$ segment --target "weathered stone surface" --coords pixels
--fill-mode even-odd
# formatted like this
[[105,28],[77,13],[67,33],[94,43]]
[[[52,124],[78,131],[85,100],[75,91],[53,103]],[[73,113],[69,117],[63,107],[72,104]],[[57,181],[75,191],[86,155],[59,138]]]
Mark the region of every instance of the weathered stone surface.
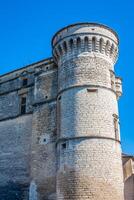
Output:
[[[23,199],[22,198],[18,198],[22,195],[21,194],[25,193],[26,200],[27,198],[26,194],[28,195],[29,182],[30,178],[30,151],[31,137],[32,115],[26,115],[25,117],[23,116],[19,117],[15,119],[11,119],[1,122],[0,123],[0,139],[1,143],[0,148],[0,199],[10,199],[9,196],[11,196],[11,199]],[[16,193],[17,193],[18,197],[14,198]],[[5,194],[5,190],[7,191]]]
[[[124,200],[123,187],[123,176],[121,154],[119,124],[116,128],[119,130],[115,130],[115,115],[117,121],[118,115],[117,97],[116,90],[111,87],[111,70],[114,71],[114,63],[116,59],[118,46],[117,39],[111,31],[104,31],[104,27],[101,29],[94,25],[94,35],[91,29],[90,25],[77,25],[73,27],[68,27],[67,31],[58,32],[53,41],[54,54],[58,65],[58,90],[60,97],[58,101],[58,154],[57,187],[57,200],[85,200],[89,199],[98,200],[102,200],[106,199],[113,200]],[[102,48],[101,40],[105,41]],[[114,43],[114,51],[112,49]],[[108,33],[109,38],[106,37]]]
[[[115,76],[114,67],[118,53],[118,39],[116,34],[110,29],[102,25],[85,23],[87,24],[77,24],[64,29],[55,35],[52,42],[53,50],[53,57],[11,72],[0,77],[0,200],[90,200],[124,200],[123,187],[123,179],[121,153],[118,106],[118,100],[122,93],[121,84],[121,79]],[[125,200],[133,200],[133,176],[125,182]],[[26,96],[26,109],[24,113],[21,113],[21,98]],[[27,84],[23,85],[23,79],[27,79]]]
[[130,176],[125,182],[125,192],[124,190],[125,198],[127,200],[133,200],[134,198],[134,175]]

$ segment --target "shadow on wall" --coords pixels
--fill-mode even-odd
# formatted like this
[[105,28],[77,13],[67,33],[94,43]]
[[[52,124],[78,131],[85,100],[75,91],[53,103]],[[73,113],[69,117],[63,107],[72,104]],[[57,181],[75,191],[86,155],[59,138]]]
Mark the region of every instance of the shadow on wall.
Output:
[[12,182],[8,182],[7,185],[3,186],[0,186],[0,200],[22,200],[24,199],[28,200],[29,199],[25,197],[27,196],[28,198],[28,185],[22,185]]

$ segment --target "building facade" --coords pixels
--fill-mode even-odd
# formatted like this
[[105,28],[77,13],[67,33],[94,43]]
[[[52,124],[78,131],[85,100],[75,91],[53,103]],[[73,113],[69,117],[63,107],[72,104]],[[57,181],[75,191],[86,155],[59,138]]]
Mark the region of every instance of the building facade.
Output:
[[52,51],[53,57],[0,76],[0,152],[0,200],[85,200],[89,199],[94,200],[134,200],[134,160],[132,156],[122,154],[121,147],[119,121],[118,106],[118,101],[122,93],[122,84],[121,79],[115,75],[114,68],[118,55],[118,36],[114,31],[104,25],[93,23],[79,23],[64,28],[55,34],[52,40]]

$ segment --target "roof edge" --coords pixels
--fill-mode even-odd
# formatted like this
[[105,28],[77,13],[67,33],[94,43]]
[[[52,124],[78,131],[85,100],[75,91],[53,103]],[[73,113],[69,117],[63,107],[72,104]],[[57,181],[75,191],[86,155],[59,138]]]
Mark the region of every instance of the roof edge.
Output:
[[32,66],[33,65],[37,65],[38,64],[46,61],[47,63],[47,61],[50,62],[48,61],[52,62],[53,60],[53,58],[52,57],[48,57],[50,58],[43,59],[39,61],[29,64],[23,67],[18,68],[12,71],[10,71],[1,75],[0,74],[0,78],[4,77],[5,76],[11,74],[20,70],[22,70]]
[[134,158],[134,155],[130,154],[122,153],[122,157]]
[[76,22],[78,23],[71,24],[60,29],[58,29],[60,30],[56,32],[52,38],[51,43],[52,48],[53,46],[53,41],[57,34],[58,34],[66,29],[67,29],[74,26],[81,25],[95,25],[99,27],[102,27],[110,31],[114,34],[117,39],[119,45],[119,38],[117,33],[115,33],[117,32],[113,30],[113,29],[106,25],[100,23],[94,22]]

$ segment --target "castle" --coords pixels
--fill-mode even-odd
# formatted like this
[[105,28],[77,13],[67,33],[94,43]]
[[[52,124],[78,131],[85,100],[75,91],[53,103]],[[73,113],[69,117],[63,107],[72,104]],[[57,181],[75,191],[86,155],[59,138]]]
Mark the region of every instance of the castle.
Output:
[[122,93],[122,83],[121,78],[117,77],[114,72],[114,68],[118,55],[118,48],[119,40],[117,34],[112,30],[106,26],[95,23],[77,23],[64,28],[55,34],[52,40],[52,57],[0,76],[0,200],[102,200],[134,200],[134,157],[129,155],[122,154],[121,148],[118,107],[118,101]]

